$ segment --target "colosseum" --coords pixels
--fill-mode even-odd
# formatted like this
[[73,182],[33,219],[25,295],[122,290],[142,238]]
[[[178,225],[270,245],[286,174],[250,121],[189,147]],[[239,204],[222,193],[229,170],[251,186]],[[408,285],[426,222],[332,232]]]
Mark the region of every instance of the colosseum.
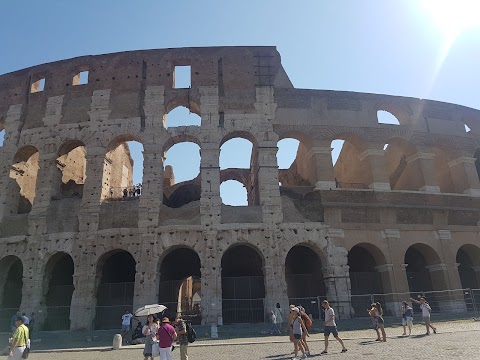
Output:
[[[279,302],[285,309],[290,302],[303,304],[315,316],[319,316],[318,299],[330,298],[341,318],[362,316],[375,293],[390,314],[398,316],[400,300],[427,292],[435,308],[456,311],[468,310],[467,292],[456,289],[477,289],[480,279],[479,213],[480,209],[480,111],[458,105],[413,98],[352,92],[300,89],[293,87],[275,47],[204,47],[137,51],[73,58],[0,75],[0,129],[6,132],[1,152],[0,223],[0,315],[3,328],[17,310],[36,314],[36,323],[44,329],[103,329],[119,326],[121,313],[151,303],[163,303],[202,324],[258,322]],[[174,183],[174,168],[164,168],[167,150],[184,141],[199,145],[201,158],[199,174],[194,180]],[[252,142],[250,168],[219,168],[220,147],[236,137]],[[219,186],[230,179],[242,183],[248,193],[248,206],[223,205]],[[143,178],[141,190],[131,191],[133,160],[127,143],[135,141],[143,145]],[[165,126],[168,114],[181,105],[202,118],[199,126]],[[300,141],[295,159],[289,169],[279,169],[277,158],[278,143],[284,139]],[[175,86],[175,72],[179,66],[189,68],[191,79],[187,87]],[[345,141],[335,164],[331,152],[333,140]],[[380,112],[389,112],[399,123],[390,125],[378,121]]]

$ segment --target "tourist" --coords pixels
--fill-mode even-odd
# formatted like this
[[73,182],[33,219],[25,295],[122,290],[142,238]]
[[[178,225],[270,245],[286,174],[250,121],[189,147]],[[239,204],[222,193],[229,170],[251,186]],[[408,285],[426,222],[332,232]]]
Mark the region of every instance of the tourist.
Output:
[[403,336],[406,336],[406,327],[408,326],[409,333],[408,334],[410,337],[413,324],[413,311],[412,307],[410,307],[406,301],[402,301],[402,316]]
[[152,315],[147,315],[147,321],[142,330],[142,334],[146,337],[145,342],[144,353],[143,351],[144,356],[144,360],[153,360],[152,352],[152,348],[153,344],[156,339],[156,335],[159,327],[158,328],[157,319]]
[[22,313],[22,317],[24,320],[24,325],[28,328],[29,328],[30,320],[30,319],[26,314],[25,312]]
[[128,310],[129,309],[125,309],[125,313],[122,316],[122,325],[121,334],[124,342],[125,341],[127,344],[126,336],[129,331],[130,331],[131,325],[131,320],[133,316]]
[[169,317],[164,317],[161,322],[161,325],[157,332],[157,338],[159,341],[160,360],[172,360],[172,343],[177,339],[177,334],[174,327],[170,323]]
[[274,310],[271,310],[269,315],[272,325],[270,330],[270,334],[273,335],[279,335],[281,334],[278,324],[277,318]]
[[289,338],[292,343],[294,340],[292,326],[294,315],[293,310],[295,307],[295,305],[291,304],[289,307],[289,318],[288,322],[289,334]]
[[[377,337],[376,341],[381,341],[386,342],[386,334],[384,326],[383,311],[381,304],[378,301],[377,303],[373,303],[368,311],[368,312],[372,319],[372,321],[374,325],[374,329],[377,333]],[[380,331],[382,335],[380,338]]]
[[14,332],[15,331],[17,327],[16,322],[17,318],[21,316],[21,312],[19,311],[14,315],[12,317],[10,323],[10,327],[12,332]]
[[175,328],[175,330],[177,334],[177,343],[179,344],[180,350],[180,359],[183,360],[188,360],[188,343],[187,328],[186,323],[178,314],[174,322]]
[[302,340],[301,338],[302,345],[304,348],[306,356],[310,356],[310,352],[306,337],[309,336],[308,329],[312,326],[312,322],[310,318],[306,313],[304,308],[302,306],[298,306],[300,313],[301,318],[305,326],[305,330],[302,334]]
[[368,312],[371,319],[372,324],[372,328],[376,331],[377,337],[376,341],[382,341],[381,336],[379,331],[379,327],[377,313],[375,307],[376,306],[371,305],[370,309],[367,309],[367,313]]
[[307,356],[301,341],[303,332],[307,330],[301,318],[300,311],[299,307],[294,307],[292,310],[293,317],[292,322],[292,330],[294,341],[293,339],[294,345],[294,356],[293,360],[299,359],[297,356],[299,348],[302,353],[302,357],[300,359],[306,358]]
[[283,327],[284,315],[283,310],[280,305],[281,304],[277,303],[275,309],[274,308],[274,313],[276,318],[276,322],[278,326],[279,330],[279,334],[281,334]]
[[29,333],[30,339],[32,338],[32,334],[34,330],[35,324],[35,312],[32,312],[30,316]]
[[12,339],[10,344],[11,348],[10,350],[8,360],[18,360],[22,359],[22,356],[27,346],[29,338],[29,332],[28,328],[24,325],[22,316],[16,316],[15,322],[16,328],[12,336]]
[[123,189],[123,198],[127,198],[128,196],[128,191],[125,187],[125,189]]
[[328,354],[329,337],[332,333],[336,340],[341,344],[342,348],[341,352],[343,353],[347,351],[347,349],[344,345],[343,340],[338,336],[338,332],[337,327],[335,320],[335,313],[333,309],[327,300],[322,300],[322,306],[325,312],[324,330],[324,334],[325,346],[324,351],[321,352],[321,354]]
[[431,323],[430,315],[431,313],[431,308],[430,306],[423,296],[419,298],[421,299],[417,300],[410,298],[410,300],[418,304],[420,304],[420,308],[422,312],[422,316],[425,323],[426,329],[426,335],[430,335],[430,328],[432,329],[434,334],[436,334],[436,329]]
[[141,322],[139,321],[138,320],[136,328],[133,331],[131,338],[130,344],[134,345],[135,344],[140,344],[141,342],[140,338],[141,339],[145,337],[145,335],[143,335],[143,327]]

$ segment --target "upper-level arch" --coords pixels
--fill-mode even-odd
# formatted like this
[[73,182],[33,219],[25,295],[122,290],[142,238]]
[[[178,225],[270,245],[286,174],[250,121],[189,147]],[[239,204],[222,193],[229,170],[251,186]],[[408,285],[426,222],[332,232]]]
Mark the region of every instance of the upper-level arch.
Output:
[[37,176],[39,168],[38,162],[39,160],[39,151],[33,146],[24,146],[15,153],[13,160],[13,162],[10,168],[10,182],[11,189],[9,190],[10,194],[10,203],[9,207],[12,214],[21,214],[30,212],[34,201],[36,189]]

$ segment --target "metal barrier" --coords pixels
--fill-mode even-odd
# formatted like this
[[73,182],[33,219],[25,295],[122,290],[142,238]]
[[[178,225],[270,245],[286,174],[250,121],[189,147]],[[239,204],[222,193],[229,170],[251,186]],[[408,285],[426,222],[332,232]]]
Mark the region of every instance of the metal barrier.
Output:
[[318,297],[310,297],[306,298],[289,298],[289,304],[293,304],[297,306],[301,306],[306,310],[304,311],[314,319],[320,319],[322,314],[321,309],[321,302],[322,300]]
[[0,311],[0,332],[11,332],[11,321],[12,317],[16,315],[17,311],[20,309],[16,308],[1,308]]
[[266,313],[264,303],[264,299],[222,299],[222,304],[223,324],[242,323],[253,323],[264,322],[266,317]]

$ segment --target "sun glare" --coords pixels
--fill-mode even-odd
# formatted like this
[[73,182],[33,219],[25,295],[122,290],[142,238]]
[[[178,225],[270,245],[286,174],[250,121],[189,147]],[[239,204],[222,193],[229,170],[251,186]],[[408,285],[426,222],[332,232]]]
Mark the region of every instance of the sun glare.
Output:
[[449,40],[453,40],[462,32],[471,28],[480,27],[480,18],[479,14],[480,10],[480,0],[423,0],[423,5],[427,13],[429,13],[434,23],[445,35]]

